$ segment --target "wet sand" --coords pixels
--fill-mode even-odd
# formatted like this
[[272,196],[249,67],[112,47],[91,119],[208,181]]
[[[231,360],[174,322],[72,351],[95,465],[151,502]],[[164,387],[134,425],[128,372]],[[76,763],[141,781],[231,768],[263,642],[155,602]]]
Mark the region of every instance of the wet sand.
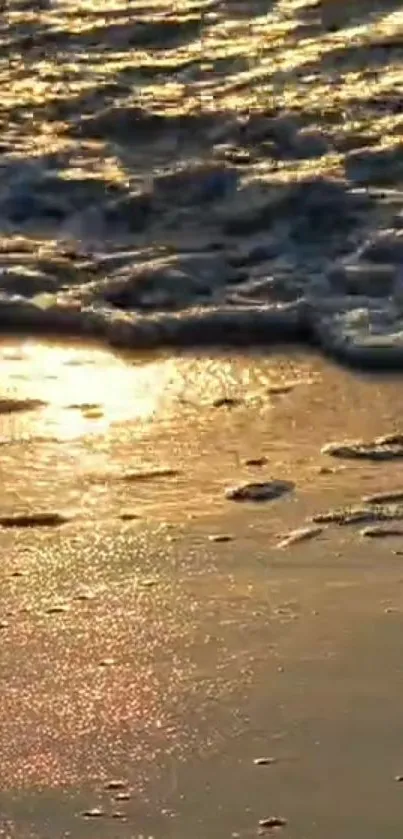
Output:
[[[403,489],[402,460],[380,461],[338,458],[320,452],[327,443],[362,437],[367,441],[401,430],[402,380],[398,377],[359,376],[296,350],[287,354],[117,357],[95,348],[14,341],[2,345],[0,408],[2,503],[0,590],[0,754],[3,768],[0,799],[3,835],[19,837],[145,837],[185,839],[256,836],[260,819],[285,819],[284,827],[262,829],[267,836],[369,839],[401,836],[403,785],[394,779],[403,773],[402,714],[403,538],[398,535],[371,539],[362,534],[365,524],[325,525],[310,538],[280,546],[295,529],[312,527],[311,516],[347,505],[363,505],[362,497]],[[226,498],[227,487],[275,479],[296,486],[272,502],[237,502]],[[51,526],[9,527],[13,515],[56,512],[68,520]],[[274,758],[268,765],[255,765],[258,758]]]

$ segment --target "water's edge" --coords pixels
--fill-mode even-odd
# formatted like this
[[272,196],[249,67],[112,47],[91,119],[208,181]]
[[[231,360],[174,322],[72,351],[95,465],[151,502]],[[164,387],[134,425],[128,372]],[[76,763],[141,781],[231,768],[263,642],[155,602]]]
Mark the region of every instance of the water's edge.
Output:
[[77,6],[70,0],[44,0],[28,9],[21,0],[12,0],[0,12],[0,79],[2,84],[0,162],[0,331],[91,337],[121,348],[272,345],[291,341],[314,345],[340,361],[356,366],[400,369],[403,365],[403,117],[401,112],[402,18],[398,0],[357,0],[347,4],[293,0],[189,0],[172,8],[163,0],[154,0],[145,6],[137,0],[124,4],[111,0],[101,13],[91,3]]

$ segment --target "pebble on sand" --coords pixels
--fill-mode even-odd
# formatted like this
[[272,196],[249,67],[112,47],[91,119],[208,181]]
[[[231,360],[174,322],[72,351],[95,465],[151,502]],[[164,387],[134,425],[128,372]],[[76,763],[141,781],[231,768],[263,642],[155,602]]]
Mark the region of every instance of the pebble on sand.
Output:
[[290,392],[295,388],[295,384],[291,384],[276,385],[272,385],[268,387],[267,392],[270,395],[284,395]]
[[287,825],[287,821],[285,818],[274,816],[267,818],[259,820],[259,827],[263,829],[267,829],[269,830],[277,828],[284,827]]
[[259,457],[253,457],[246,460],[245,463],[246,466],[255,467],[261,467],[267,464],[268,460],[266,456],[263,456]]
[[82,812],[82,816],[85,818],[100,818],[105,816],[105,812],[102,810],[98,808],[92,808]]
[[274,764],[277,763],[277,758],[271,757],[258,757],[260,758],[255,758],[253,762],[255,766],[269,766]]
[[139,514],[129,510],[123,512],[119,515],[119,519],[122,521],[131,521],[136,520],[140,518]]
[[103,417],[104,416],[104,412],[102,408],[100,407],[94,407],[92,408],[82,409],[82,413],[84,418],[89,419],[98,419]]
[[275,479],[267,482],[255,483],[246,483],[230,489],[226,490],[226,496],[229,500],[240,501],[263,501],[276,499],[287,493],[291,492],[294,488],[295,484],[289,481]]
[[50,606],[45,610],[46,614],[58,614],[65,613],[69,611],[69,606],[65,604],[55,604]]
[[127,785],[126,781],[122,779],[112,779],[107,782],[106,781],[105,788],[107,790],[122,790],[126,789]]
[[80,601],[90,601],[94,599],[95,599],[95,593],[89,590],[81,590],[74,595],[74,599]]
[[231,535],[227,534],[213,534],[208,537],[210,542],[217,543],[226,543],[232,541],[233,537]]
[[217,408],[222,407],[234,407],[240,404],[241,400],[236,398],[226,397],[221,397],[216,399],[213,403],[213,407]]

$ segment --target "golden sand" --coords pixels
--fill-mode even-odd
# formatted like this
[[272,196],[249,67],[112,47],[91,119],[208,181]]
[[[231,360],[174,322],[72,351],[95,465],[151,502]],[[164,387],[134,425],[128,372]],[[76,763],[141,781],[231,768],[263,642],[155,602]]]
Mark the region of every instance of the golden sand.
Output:
[[[344,438],[371,438],[400,430],[403,384],[399,378],[360,377],[297,351],[288,354],[119,358],[96,348],[13,341],[1,348],[2,516],[59,512],[69,520],[54,526],[0,527],[1,566],[0,571],[0,755],[3,768],[0,803],[10,836],[151,836],[177,839],[255,835],[260,820],[285,819],[284,836],[358,839],[401,836],[402,792],[394,778],[402,772],[401,731],[403,593],[402,536],[366,539],[362,525],[318,527],[311,538],[288,538],[297,529],[309,528],[313,513],[362,502],[362,497],[403,488],[401,461],[338,460],[320,452],[326,443]],[[291,482],[296,488],[273,501],[240,504],[225,497],[228,486],[274,479]]]

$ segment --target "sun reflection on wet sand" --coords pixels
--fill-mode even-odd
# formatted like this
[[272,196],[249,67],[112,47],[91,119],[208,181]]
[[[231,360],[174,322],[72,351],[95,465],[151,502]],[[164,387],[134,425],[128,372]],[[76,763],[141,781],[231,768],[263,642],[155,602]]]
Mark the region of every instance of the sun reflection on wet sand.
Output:
[[[400,426],[396,380],[359,377],[312,356],[295,354],[119,357],[96,348],[32,342],[6,342],[0,348],[2,435],[10,421],[31,435],[28,445],[17,436],[2,448],[2,512],[75,508],[67,522],[59,527],[0,527],[0,755],[7,771],[0,793],[0,810],[14,817],[18,838],[35,835],[20,828],[25,801],[41,837],[68,832],[77,839],[90,835],[110,836],[112,813],[120,810],[119,836],[219,837],[245,825],[244,837],[266,812],[267,788],[257,790],[253,757],[298,751],[302,769],[295,768],[295,795],[285,799],[290,782],[288,763],[279,769],[275,798],[295,825],[303,818],[304,778],[317,785],[315,717],[329,709],[324,730],[330,744],[322,761],[327,778],[340,750],[336,721],[344,727],[346,702],[359,769],[365,775],[360,756],[364,736],[353,734],[367,688],[365,666],[373,654],[373,635],[364,636],[362,654],[346,653],[346,628],[356,633],[357,619],[373,623],[381,598],[396,610],[402,608],[397,559],[387,547],[368,546],[356,530],[330,526],[317,540],[279,551],[279,536],[303,523],[313,511],[339,505],[362,495],[400,485],[400,472],[387,463],[372,468],[354,461],[341,471],[323,471],[322,443],[339,436],[380,435]],[[291,477],[296,491],[272,504],[234,505],[224,496],[227,483]],[[105,789],[113,778],[124,778],[131,799],[119,803]],[[390,682],[383,678],[371,683],[375,702],[389,692]],[[306,679],[313,696],[308,708],[293,668]],[[105,814],[90,825],[81,813],[99,807]],[[401,689],[397,679],[395,717],[400,719]],[[268,739],[288,727],[284,743]],[[336,668],[344,654],[347,682]],[[343,764],[336,789],[345,793]],[[293,740],[295,718],[303,734]],[[357,701],[352,709],[350,685],[357,691]],[[379,550],[385,551],[379,580]],[[177,820],[161,814],[174,810]],[[211,795],[217,796],[211,817]]]
[[[49,433],[61,440],[75,439],[92,433],[105,434],[112,423],[129,419],[148,424],[161,412],[168,397],[172,398],[183,386],[173,359],[162,358],[129,364],[111,353],[98,348],[50,345],[43,342],[27,341],[17,345],[5,344],[0,350],[0,361],[6,386],[1,395],[4,399],[15,400],[14,410],[4,410],[8,424],[13,413],[18,413],[17,425],[20,430],[24,419],[21,404],[18,408],[18,401],[27,401],[26,408],[30,409],[29,399],[43,403],[40,413],[41,434]],[[33,418],[31,414],[29,424],[32,430]],[[0,419],[4,425],[5,415]]]

